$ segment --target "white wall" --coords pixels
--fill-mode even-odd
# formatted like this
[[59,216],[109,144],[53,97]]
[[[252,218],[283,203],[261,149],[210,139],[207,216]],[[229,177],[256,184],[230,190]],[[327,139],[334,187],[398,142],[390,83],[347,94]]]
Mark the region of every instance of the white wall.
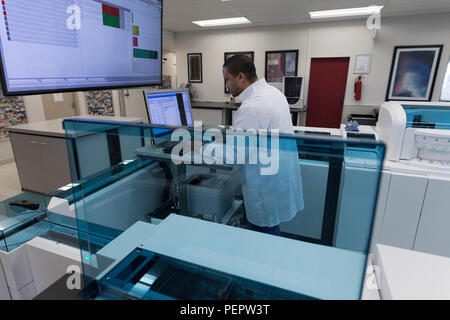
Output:
[[172,88],[177,88],[177,83],[176,79],[177,79],[176,58],[176,53],[174,52],[164,52],[163,54],[163,58],[167,59],[167,61],[163,62],[163,75],[167,75],[171,76],[172,80]]
[[148,118],[146,108],[143,92],[145,89],[149,90],[153,88],[139,88],[135,89],[124,90],[125,97],[124,97],[126,117],[136,117],[145,120]]
[[[88,110],[86,101],[86,97],[85,92],[77,92],[76,95],[77,100],[78,104],[78,111],[79,115],[86,115],[88,114]],[[113,96],[113,100],[114,102],[114,98]]]
[[[270,27],[260,27],[240,29],[216,30],[176,33],[177,73],[178,84],[187,81],[187,53],[201,52],[203,57],[203,83],[194,85],[199,90],[199,100],[216,101],[223,101],[227,98],[223,91],[223,78],[220,70],[224,62],[224,52],[233,51],[255,51],[255,64],[259,77],[264,77],[265,51],[291,49],[300,49],[298,76],[304,76],[304,96],[306,104],[310,61],[314,57],[351,57],[350,62],[343,119],[347,118],[347,113],[371,113],[374,107],[379,107],[385,98],[393,54],[394,46],[401,45],[413,45],[444,44],[444,48],[433,95],[433,100],[439,99],[447,62],[450,54],[450,13],[430,15],[382,18],[382,30],[378,30],[376,40],[372,39],[371,32],[367,28],[365,19],[345,21],[324,22]],[[355,55],[366,53],[373,53],[371,72],[364,77],[362,101],[355,101],[353,97],[353,85],[356,74],[353,75]]]
[[9,140],[4,140],[0,141],[0,165],[4,164],[13,160],[13,154],[11,144]]
[[31,96],[26,96],[24,97],[24,101],[25,109],[27,117],[27,121],[30,123],[35,122],[44,121],[46,120],[45,115],[43,102],[42,97],[41,95],[33,95]]

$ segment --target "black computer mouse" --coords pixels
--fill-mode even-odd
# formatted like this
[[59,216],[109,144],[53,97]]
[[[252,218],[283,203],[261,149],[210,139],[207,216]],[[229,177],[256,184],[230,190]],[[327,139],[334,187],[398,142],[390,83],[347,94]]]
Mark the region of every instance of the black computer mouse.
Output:
[[17,201],[10,202],[9,205],[11,205],[23,207],[31,210],[35,210],[39,209],[39,203],[35,203],[27,200],[15,200]]

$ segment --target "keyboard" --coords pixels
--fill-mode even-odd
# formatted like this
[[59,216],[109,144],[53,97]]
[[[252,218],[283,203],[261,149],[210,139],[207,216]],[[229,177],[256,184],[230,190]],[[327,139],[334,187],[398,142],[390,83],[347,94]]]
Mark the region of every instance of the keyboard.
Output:
[[164,142],[156,144],[155,147],[164,149],[168,148],[172,149],[180,142],[178,141],[164,141]]
[[181,142],[178,141],[173,141],[167,140],[169,141],[165,141],[155,144],[153,148],[162,149],[164,153],[169,154],[170,154],[175,146]]
[[[159,148],[163,149],[163,152],[166,153],[171,153],[174,147],[180,143],[182,143],[179,141],[165,141],[154,146],[157,148]],[[194,143],[191,143],[189,152],[190,151],[194,152]],[[202,146],[208,143],[210,142],[204,142],[203,141]]]

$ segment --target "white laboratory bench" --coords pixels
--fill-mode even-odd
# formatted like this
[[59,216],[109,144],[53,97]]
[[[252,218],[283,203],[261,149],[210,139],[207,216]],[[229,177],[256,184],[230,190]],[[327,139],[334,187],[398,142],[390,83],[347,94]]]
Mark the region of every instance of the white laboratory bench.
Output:
[[97,120],[116,121],[136,122],[140,122],[145,121],[141,118],[123,117],[110,116],[88,115],[78,116],[67,118],[56,119],[52,120],[36,122],[13,126],[7,128],[10,133],[21,133],[31,135],[35,135],[65,138],[66,133],[63,127],[63,121],[70,118],[77,119]]
[[342,133],[340,129],[334,128],[311,127],[300,126],[294,126],[294,131],[297,132],[302,132],[313,133],[324,134],[335,137],[341,137]]
[[[236,111],[237,111],[241,104],[242,103],[231,103],[223,101],[222,102],[202,101],[198,101],[192,100],[191,105],[193,118],[196,120],[201,121],[205,124],[210,125],[232,125],[232,120]],[[295,125],[297,122],[299,112],[304,112],[304,109],[290,106],[290,111],[293,116],[293,121]]]
[[[304,132],[309,134],[313,134],[315,133],[332,137],[342,137],[346,138],[345,129],[345,124],[341,124],[340,128],[330,128],[314,127],[298,126],[294,126],[294,131],[297,132]],[[375,132],[373,126],[364,125],[360,125],[358,128],[360,134],[371,134],[375,135],[377,140],[378,140],[378,136]]]

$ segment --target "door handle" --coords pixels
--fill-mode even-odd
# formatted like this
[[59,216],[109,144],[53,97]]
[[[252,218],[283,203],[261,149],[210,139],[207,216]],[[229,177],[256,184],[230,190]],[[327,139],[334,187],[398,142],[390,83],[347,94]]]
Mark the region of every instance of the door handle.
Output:
[[37,142],[35,141],[29,141],[30,144],[37,144]]

